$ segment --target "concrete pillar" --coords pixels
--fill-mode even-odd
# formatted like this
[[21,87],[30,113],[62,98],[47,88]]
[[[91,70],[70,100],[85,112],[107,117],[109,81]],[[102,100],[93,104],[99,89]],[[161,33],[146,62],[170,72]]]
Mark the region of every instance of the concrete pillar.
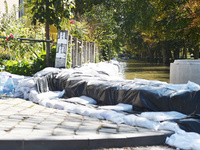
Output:
[[189,81],[196,82],[194,83],[200,84],[200,60],[175,60],[173,64],[172,62],[170,65],[170,83],[177,84],[185,84]]

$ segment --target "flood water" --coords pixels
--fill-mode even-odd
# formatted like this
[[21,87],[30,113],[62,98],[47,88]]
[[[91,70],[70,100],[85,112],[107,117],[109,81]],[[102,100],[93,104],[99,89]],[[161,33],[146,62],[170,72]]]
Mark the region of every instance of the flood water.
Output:
[[170,67],[168,66],[164,66],[161,64],[150,63],[137,60],[129,60],[125,61],[127,64],[125,69],[125,73],[124,74],[126,79],[134,80],[132,79],[136,78],[140,79],[155,80],[162,81],[170,83],[169,82],[169,77]]

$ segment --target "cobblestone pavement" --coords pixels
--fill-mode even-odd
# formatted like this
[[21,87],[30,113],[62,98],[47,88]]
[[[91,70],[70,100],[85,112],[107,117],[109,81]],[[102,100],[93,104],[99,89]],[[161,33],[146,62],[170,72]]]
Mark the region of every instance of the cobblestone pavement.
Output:
[[23,150],[27,149],[40,150],[38,149],[46,150],[57,149],[55,150],[68,149],[89,149],[121,147],[127,147],[153,145],[158,145],[163,144],[167,136],[173,133],[169,131],[153,131],[148,129],[130,126],[123,124],[118,125],[108,121],[89,117],[76,114],[68,113],[63,110],[59,110],[45,107],[38,105],[26,100],[17,98],[5,98],[0,100],[0,149],[2,150],[6,149],[13,150]]

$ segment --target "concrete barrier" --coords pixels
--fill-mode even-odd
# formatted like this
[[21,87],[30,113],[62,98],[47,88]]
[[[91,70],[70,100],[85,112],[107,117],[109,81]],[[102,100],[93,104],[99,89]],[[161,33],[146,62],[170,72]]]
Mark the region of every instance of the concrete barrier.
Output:
[[190,81],[194,82],[200,85],[200,60],[175,60],[173,64],[172,62],[170,65],[170,83],[177,84],[184,84]]

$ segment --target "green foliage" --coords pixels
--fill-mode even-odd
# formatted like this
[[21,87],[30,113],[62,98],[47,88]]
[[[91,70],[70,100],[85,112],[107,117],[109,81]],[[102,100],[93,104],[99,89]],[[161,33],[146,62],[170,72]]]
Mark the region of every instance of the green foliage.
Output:
[[8,41],[7,43],[6,39],[0,39],[0,44],[1,42],[0,49],[1,53],[0,54],[9,54],[9,50],[10,47],[10,52],[15,60],[21,60],[25,58],[29,58],[31,56],[37,58],[37,53],[38,53],[43,49],[42,44],[43,43],[23,43],[19,40],[15,38],[19,38],[42,39],[44,38],[44,28],[41,27],[43,26],[38,26],[38,28],[33,27],[35,26],[27,25],[29,18],[25,17],[25,16],[18,19],[13,19],[13,14],[16,14],[16,12],[12,12],[11,14],[3,14],[4,18],[3,16],[0,20],[0,36],[4,36],[6,37],[10,36],[11,33],[14,37],[10,43],[9,41],[9,48],[8,47]]
[[56,52],[56,46],[52,46],[51,51],[51,57],[50,55],[51,62],[51,66],[53,66],[54,68],[55,64]]
[[[79,0],[75,0],[76,6],[75,13],[76,11],[76,17],[80,22],[84,17],[84,21],[88,22],[89,38],[98,43],[102,52],[103,59],[108,59],[111,51],[119,52],[124,48],[141,56],[146,56],[148,55],[154,57],[156,51],[156,54],[162,55],[163,59],[169,59],[175,51],[181,52],[184,49],[188,49],[196,47],[199,48],[200,41],[199,34],[200,29],[199,22],[200,2],[196,0],[191,1],[189,0],[127,0],[99,1]],[[181,44],[176,45],[177,41],[182,41]],[[174,44],[169,47],[167,43]]]
[[12,61],[12,63],[9,59],[6,63],[5,66],[5,71],[7,71],[14,74],[25,75],[29,76],[32,75],[32,71],[30,67],[30,62],[29,62],[24,59],[25,60],[19,61]]
[[[28,23],[30,19],[29,18],[25,16],[18,19],[16,19],[16,14],[18,10],[14,7],[12,13],[6,13],[2,14],[3,16],[0,20],[0,36],[9,37],[9,42],[5,39],[0,39],[0,65],[4,65],[5,67],[5,71],[7,71],[11,73],[23,75],[32,75],[38,71],[39,71],[45,67],[46,67],[45,58],[46,60],[46,52],[43,51],[43,43],[23,42],[16,38],[44,39],[44,29],[43,25],[39,24],[37,28],[31,25],[27,24]],[[11,38],[11,33],[14,37],[15,38]],[[10,60],[10,56],[12,56],[12,61]]]
[[71,12],[74,7],[74,5],[73,1],[69,0],[47,0],[36,0],[31,3],[32,4],[26,5],[30,7],[32,6],[30,13],[33,14],[32,21],[35,25],[37,21],[44,23],[47,21],[48,21],[49,25],[53,25],[60,29],[60,24],[62,20],[63,16],[65,18],[70,18],[71,16]]
[[46,51],[42,51],[39,55],[39,57],[38,58],[33,60],[33,62],[31,66],[32,74],[34,74],[39,71],[45,68],[46,66],[47,68],[45,61],[46,63]]
[[5,67],[5,71],[15,74],[23,75],[27,76],[31,76],[37,72],[45,68],[46,66],[46,62],[45,64],[46,58],[46,53],[47,52],[43,51],[38,55],[38,58],[33,60],[32,62],[30,59],[24,59],[21,61],[12,61],[12,62],[9,60],[5,62],[2,62]]

